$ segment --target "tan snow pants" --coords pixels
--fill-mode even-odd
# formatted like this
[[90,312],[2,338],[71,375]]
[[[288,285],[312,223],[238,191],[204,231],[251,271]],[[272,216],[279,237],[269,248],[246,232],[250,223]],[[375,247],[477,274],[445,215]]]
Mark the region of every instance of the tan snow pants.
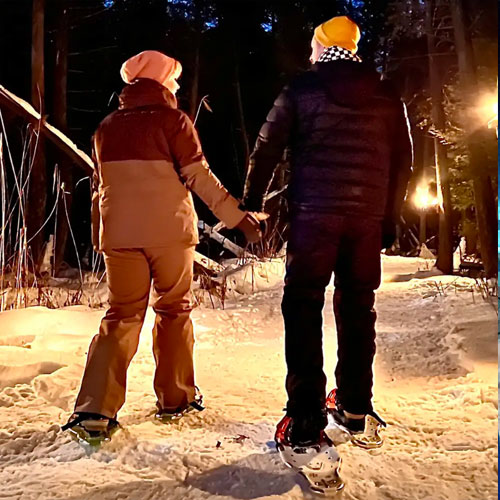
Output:
[[193,274],[194,247],[178,246],[169,247],[136,249],[118,249],[104,252],[109,292],[109,308],[102,320],[99,332],[91,341],[80,391],[75,406],[75,412],[91,412],[114,418],[125,401],[127,369],[138,347],[140,333],[146,313],[152,280],[155,294],[154,309],[156,317],[153,333],[153,351],[156,363],[154,387],[159,407],[173,410],[194,400],[195,393],[193,361],[193,328],[190,316],[192,308],[190,290]]

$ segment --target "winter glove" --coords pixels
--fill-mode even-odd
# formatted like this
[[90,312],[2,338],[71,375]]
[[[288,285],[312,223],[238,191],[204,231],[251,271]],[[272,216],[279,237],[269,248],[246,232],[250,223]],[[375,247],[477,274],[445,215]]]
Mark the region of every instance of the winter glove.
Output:
[[384,219],[382,223],[382,249],[388,249],[392,247],[396,240],[397,236],[397,226],[392,220],[388,219]]
[[249,243],[254,243],[258,241],[262,238],[262,231],[261,222],[268,218],[270,215],[263,213],[257,213],[247,212],[243,219],[236,227],[238,229],[243,232],[246,238]]

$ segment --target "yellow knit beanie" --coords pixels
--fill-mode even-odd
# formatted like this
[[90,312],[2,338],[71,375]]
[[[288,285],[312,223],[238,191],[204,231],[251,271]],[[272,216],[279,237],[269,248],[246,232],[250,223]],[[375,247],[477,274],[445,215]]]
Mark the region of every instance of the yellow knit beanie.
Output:
[[339,16],[331,19],[322,24],[315,29],[314,36],[315,40],[325,47],[337,46],[342,47],[356,54],[358,48],[357,45],[361,37],[360,29],[356,23],[346,16]]

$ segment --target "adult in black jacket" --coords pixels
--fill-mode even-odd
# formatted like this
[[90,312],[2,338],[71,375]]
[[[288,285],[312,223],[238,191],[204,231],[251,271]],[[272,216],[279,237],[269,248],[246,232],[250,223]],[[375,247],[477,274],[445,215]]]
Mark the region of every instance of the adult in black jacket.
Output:
[[[277,164],[287,148],[291,167],[289,198],[291,214],[284,296],[282,306],[286,332],[287,390],[288,394],[287,415],[293,423],[291,434],[294,442],[315,442],[326,424],[325,399],[326,378],[323,370],[322,331],[322,313],[325,291],[333,272],[335,276],[334,307],[338,339],[338,360],[336,371],[335,420],[354,432],[363,430],[366,414],[372,414],[372,367],[375,350],[375,290],[380,286],[381,274],[380,252],[393,244],[412,166],[412,145],[405,105],[388,82],[384,81],[371,65],[363,63],[356,54],[359,29],[349,18],[334,18],[315,30],[311,69],[295,78],[278,97],[261,130],[251,158],[244,194],[245,209],[258,212],[263,210],[263,201]],[[350,27],[355,35],[346,38],[345,33]]]

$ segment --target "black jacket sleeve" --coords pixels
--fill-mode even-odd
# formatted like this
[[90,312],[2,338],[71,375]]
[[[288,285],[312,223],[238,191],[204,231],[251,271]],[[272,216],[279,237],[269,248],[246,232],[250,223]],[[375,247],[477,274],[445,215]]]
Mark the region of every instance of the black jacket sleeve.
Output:
[[269,188],[275,169],[282,158],[284,151],[289,143],[291,133],[294,120],[295,111],[290,89],[286,86],[276,100],[273,107],[269,113],[266,121],[261,129],[253,152],[250,157],[243,198],[243,203],[246,210],[255,211],[262,211],[264,207],[265,197]]
[[409,180],[412,172],[413,160],[413,145],[407,112],[405,104],[401,101],[395,121],[394,127],[392,151],[388,197],[385,215],[385,221],[398,224],[400,220],[402,207],[406,194]]

